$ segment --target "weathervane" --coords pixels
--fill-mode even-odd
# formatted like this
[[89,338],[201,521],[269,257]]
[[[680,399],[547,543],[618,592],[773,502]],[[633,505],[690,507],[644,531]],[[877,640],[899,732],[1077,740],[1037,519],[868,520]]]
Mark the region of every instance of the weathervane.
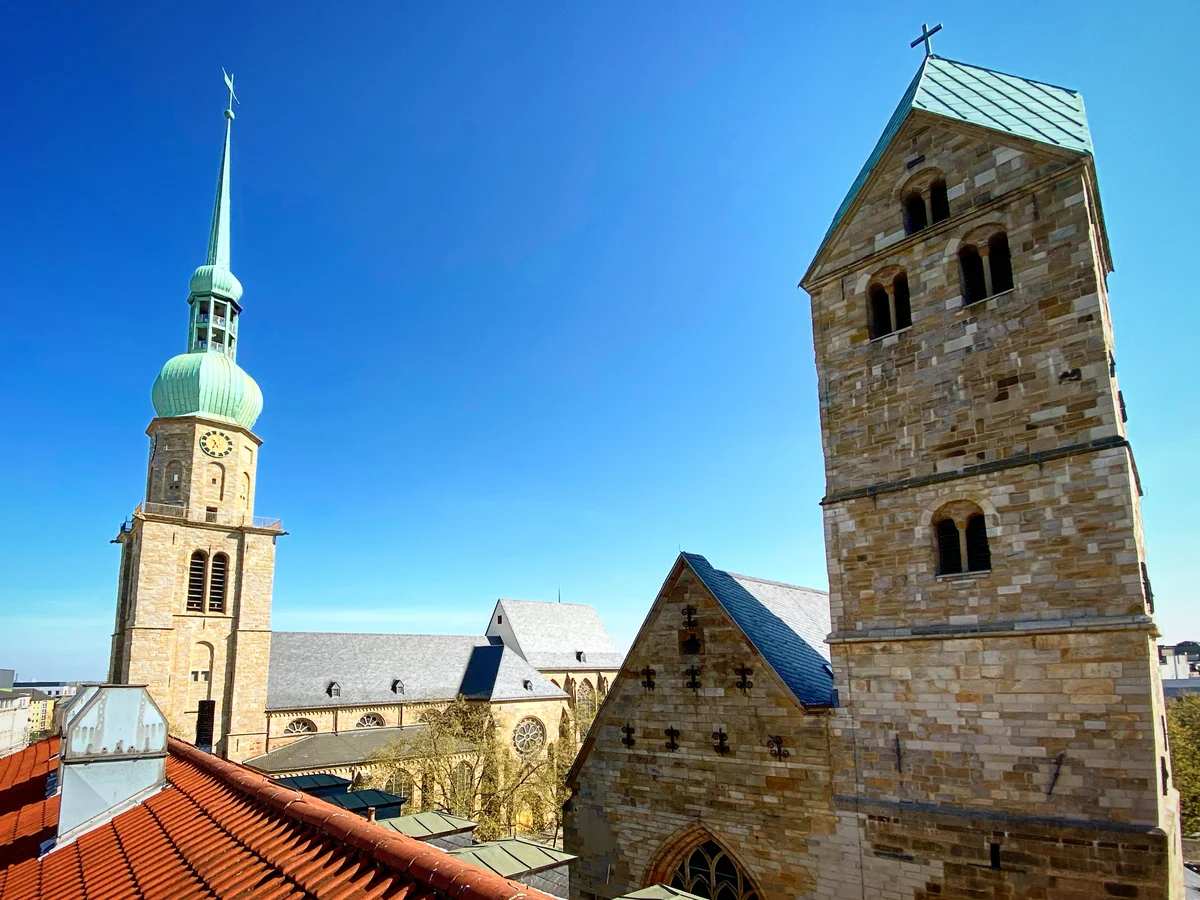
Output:
[[942,24],[938,24],[932,29],[928,29],[927,25],[923,23],[922,28],[922,35],[911,42],[910,47],[914,48],[919,44],[924,43],[925,47],[925,57],[932,56],[931,43],[930,39],[936,33],[942,29]]
[[229,101],[226,113],[228,118],[234,118],[232,107],[235,102],[240,104],[240,100],[236,96],[234,89],[234,76],[226,72],[222,66],[222,71],[225,83],[229,91]]

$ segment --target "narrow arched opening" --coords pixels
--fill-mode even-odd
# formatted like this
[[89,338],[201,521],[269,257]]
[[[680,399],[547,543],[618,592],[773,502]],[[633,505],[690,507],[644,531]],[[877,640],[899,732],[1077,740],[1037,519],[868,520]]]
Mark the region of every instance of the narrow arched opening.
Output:
[[208,604],[208,611],[214,613],[224,613],[225,611],[228,570],[228,556],[223,553],[218,553],[213,556],[210,570]]
[[987,299],[987,287],[982,258],[974,245],[966,245],[960,249],[958,254],[960,270],[961,285],[963,293],[964,305],[968,305]]
[[949,218],[950,212],[947,188],[944,180],[934,181],[931,187],[931,206],[932,222],[937,223]]
[[918,192],[914,192],[907,195],[904,201],[905,226],[906,234],[911,235],[927,227],[928,223],[927,212],[923,196]]
[[990,238],[988,245],[988,254],[991,279],[992,293],[997,294],[1010,290],[1014,287],[1012,264],[1009,245],[1006,234],[999,233]]
[[201,550],[195,550],[190,557],[188,572],[188,584],[186,606],[188,612],[204,612],[205,579],[207,564],[207,554]]

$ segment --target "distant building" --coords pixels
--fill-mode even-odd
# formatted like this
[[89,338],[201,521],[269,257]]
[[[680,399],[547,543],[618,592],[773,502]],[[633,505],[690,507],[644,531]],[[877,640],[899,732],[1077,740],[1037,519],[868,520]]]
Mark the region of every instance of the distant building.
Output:
[[44,692],[35,688],[13,688],[12,695],[29,697],[28,730],[30,735],[42,736],[52,730],[54,709],[56,700]]
[[0,692],[0,756],[6,756],[27,746],[30,731],[29,720],[30,698],[26,695],[9,692]]
[[22,689],[29,688],[38,690],[52,698],[59,699],[74,696],[79,686],[79,682],[55,681],[19,681],[12,684],[13,688]]
[[1160,669],[1160,676],[1164,681],[1200,678],[1200,643],[1192,641],[1184,641],[1174,645],[1158,645],[1158,654]]

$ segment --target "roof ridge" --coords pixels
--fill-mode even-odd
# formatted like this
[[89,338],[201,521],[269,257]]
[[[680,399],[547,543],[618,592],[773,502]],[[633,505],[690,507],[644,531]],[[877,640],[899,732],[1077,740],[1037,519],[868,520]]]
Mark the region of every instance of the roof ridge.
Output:
[[424,638],[433,637],[456,638],[469,638],[477,640],[486,640],[486,636],[477,634],[465,633],[447,633],[443,632],[433,633],[398,632],[310,631],[281,631],[271,630],[272,637],[280,635],[308,635],[324,637],[328,636],[371,637],[417,637]]
[[742,579],[758,583],[767,584],[783,587],[808,591],[828,595],[828,591],[803,585],[788,583],[741,574],[726,570],[724,570],[726,574],[736,579]]
[[511,603],[518,603],[535,604],[555,607],[558,606],[570,606],[583,607],[595,609],[594,604],[556,601],[552,600],[531,600],[516,598],[498,598],[496,602]]
[[216,757],[172,736],[168,738],[168,748],[171,754],[225,783],[259,803],[275,810],[293,820],[307,824],[336,842],[358,850],[376,862],[420,881],[437,893],[488,900],[554,900],[550,895],[463,862],[435,847],[361,818],[319,798],[275,784],[271,779],[248,768]]

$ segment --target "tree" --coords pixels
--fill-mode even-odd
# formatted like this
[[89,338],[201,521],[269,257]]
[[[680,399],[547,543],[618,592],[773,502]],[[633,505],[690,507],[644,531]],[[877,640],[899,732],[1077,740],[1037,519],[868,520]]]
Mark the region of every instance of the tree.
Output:
[[1200,693],[1186,693],[1181,696],[1167,700],[1168,729],[1173,781],[1181,796],[1181,819],[1182,833],[1186,836],[1200,832]]
[[468,701],[461,697],[440,712],[428,713],[421,718],[426,727],[413,739],[384,746],[372,758],[373,765],[386,781],[403,780],[403,771],[421,784],[420,811],[433,809],[463,816],[477,823],[475,838],[489,840],[513,834],[524,810],[531,810],[534,819],[545,795],[536,791],[555,767],[546,745],[520,756],[499,738],[487,704]]

